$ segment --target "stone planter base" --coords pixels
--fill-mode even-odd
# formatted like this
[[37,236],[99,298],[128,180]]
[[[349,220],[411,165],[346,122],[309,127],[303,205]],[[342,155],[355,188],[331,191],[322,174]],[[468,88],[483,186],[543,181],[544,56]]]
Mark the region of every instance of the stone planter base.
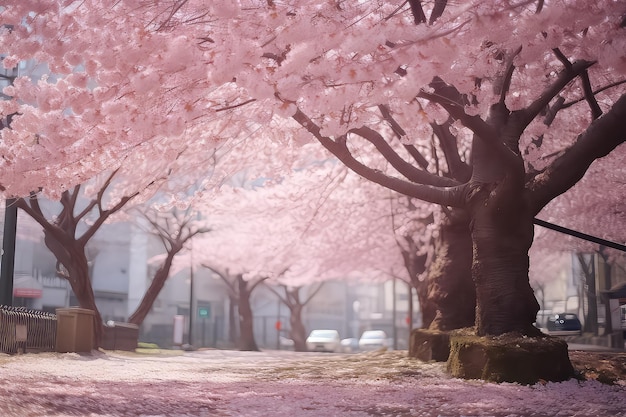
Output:
[[415,329],[411,331],[409,347],[409,356],[425,362],[433,361],[444,362],[448,360],[450,349],[450,333],[425,329]]
[[575,372],[569,358],[567,344],[564,340],[552,337],[522,337],[518,335],[507,334],[495,337],[482,337],[453,333],[450,337],[450,354],[447,364],[447,370],[454,377],[469,379],[479,379],[495,382],[515,382],[525,384],[533,384],[540,381],[552,381],[556,382],[567,380],[575,376]]

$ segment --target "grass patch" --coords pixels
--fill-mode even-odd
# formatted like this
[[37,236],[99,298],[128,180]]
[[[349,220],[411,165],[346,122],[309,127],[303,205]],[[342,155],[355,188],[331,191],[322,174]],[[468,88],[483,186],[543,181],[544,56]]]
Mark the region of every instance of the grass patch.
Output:
[[155,343],[142,342],[138,342],[137,347],[143,349],[160,349],[158,345]]

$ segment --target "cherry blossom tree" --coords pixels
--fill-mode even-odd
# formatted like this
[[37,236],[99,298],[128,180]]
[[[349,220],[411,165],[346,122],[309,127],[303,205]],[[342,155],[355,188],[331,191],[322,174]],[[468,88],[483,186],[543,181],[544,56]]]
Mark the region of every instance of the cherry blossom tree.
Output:
[[[194,257],[198,262],[216,272],[227,284],[234,299],[238,300],[242,340],[248,340],[247,348],[253,349],[251,333],[251,311],[248,299],[251,292],[263,281],[271,287],[282,287],[286,291],[284,296],[276,290],[290,311],[291,336],[298,350],[305,350],[306,331],[302,322],[302,309],[316,292],[315,288],[326,280],[351,277],[362,279],[387,279],[386,273],[395,268],[398,274],[404,277],[401,258],[394,241],[390,222],[388,193],[366,182],[363,187],[355,187],[355,183],[364,181],[331,159],[318,165],[303,168],[286,177],[268,179],[263,186],[248,190],[241,187],[225,189],[207,204],[207,212],[215,231],[199,240],[201,253]],[[309,289],[306,299],[300,299],[300,290],[303,286]]]
[[[151,21],[165,21],[179,32],[197,35],[202,27],[211,54],[209,69],[214,77],[228,69],[228,86],[238,99],[227,106],[229,114],[241,114],[293,134],[297,141],[307,140],[302,131],[308,132],[334,155],[363,177],[409,196],[450,207],[467,210],[473,245],[473,277],[477,287],[478,314],[476,320],[478,334],[495,335],[512,331],[536,335],[533,323],[538,306],[528,282],[528,250],[532,241],[532,219],[552,199],[568,190],[582,177],[591,163],[614,150],[624,140],[617,126],[625,107],[621,52],[624,44],[623,7],[613,2],[594,3],[570,1],[510,4],[497,2],[478,2],[459,5],[451,4],[425,11],[420,1],[408,3],[306,4],[249,2],[244,5],[209,6],[190,1],[168,14],[154,3],[144,9]],[[424,149],[423,140],[433,133],[432,122],[442,125],[449,119],[449,133],[471,151],[471,177],[464,181],[439,175],[408,161],[389,144],[398,133],[401,143],[414,146],[405,151],[412,159]],[[381,155],[405,180],[380,171],[371,158]],[[216,19],[204,26],[192,18],[203,15]],[[372,150],[353,143],[359,139],[373,146]],[[232,39],[245,39],[234,51]],[[299,128],[284,117],[289,115]]]
[[306,344],[307,332],[302,319],[302,313],[307,304],[310,303],[323,287],[324,282],[320,282],[309,288],[306,289],[306,295],[302,295],[301,292],[304,288],[301,286],[292,287],[282,284],[278,290],[272,286],[267,286],[280,300],[289,309],[290,315],[289,321],[290,327],[289,335],[294,344],[294,350],[298,352],[305,352],[308,350]]
[[[37,82],[20,77],[5,93],[15,99],[2,103],[2,115],[15,114],[12,130],[2,130],[3,188],[18,195],[57,181],[99,171],[121,153],[134,151],[142,144],[160,140],[168,151],[206,135],[190,136],[191,130],[216,132],[212,143],[228,137],[221,128],[252,141],[268,133],[278,143],[316,141],[359,175],[402,194],[456,210],[467,217],[472,243],[472,276],[476,286],[476,326],[478,335],[498,335],[509,332],[537,335],[533,324],[538,306],[528,280],[528,252],[533,239],[533,219],[549,202],[575,185],[591,165],[612,152],[624,155],[622,120],[626,112],[623,52],[626,46],[624,7],[620,2],[571,0],[506,2],[477,0],[464,3],[435,2],[431,9],[418,0],[380,2],[218,2],[188,1],[173,3],[132,1],[60,3],[53,1],[7,1],[1,17],[14,29],[2,31],[0,50],[6,51],[5,68],[27,58],[46,64],[57,77]],[[467,151],[463,160],[472,168],[467,178],[442,174],[457,168],[452,163],[444,171],[420,165],[436,128],[444,125],[452,143]]]
[[[96,319],[96,339],[99,343],[102,332],[102,320],[96,304],[93,289],[91,283],[87,245],[106,220],[121,209],[140,193],[137,192],[114,201],[106,201],[107,191],[111,185],[116,172],[114,172],[94,187],[96,191],[92,199],[83,205],[79,199],[83,194],[84,187],[80,185],[62,193],[60,201],[60,211],[52,215],[42,208],[37,193],[32,193],[30,197],[18,199],[15,204],[43,227],[45,244],[57,259],[57,275],[68,280],[73,291],[79,303],[80,307],[94,311]],[[86,223],[87,218],[92,222]]]
[[243,351],[258,351],[259,349],[254,336],[253,313],[251,302],[252,292],[262,283],[270,277],[265,276],[261,276],[250,279],[244,279],[243,273],[232,273],[227,269],[222,270],[217,267],[203,264],[204,267],[209,269],[218,275],[226,285],[229,291],[229,297],[231,301],[236,303],[238,315],[239,331],[239,337],[237,343],[238,348]]
[[[241,103],[253,100],[265,109],[273,103],[277,117],[288,115],[344,163],[365,178],[415,198],[468,211],[473,247],[473,275],[477,290],[477,332],[481,335],[496,335],[513,331],[536,336],[534,322],[538,305],[528,282],[528,252],[533,236],[532,219],[552,199],[568,190],[582,177],[591,163],[613,151],[624,140],[618,122],[626,107],[621,78],[625,68],[618,52],[624,43],[623,7],[611,2],[595,3],[569,1],[538,5],[485,2],[447,6],[438,19],[428,26],[415,7],[409,10],[401,5],[364,3],[338,7],[334,4],[317,4],[295,8],[290,4],[231,9],[228,37],[245,38],[259,47],[234,76],[239,87],[249,95]],[[450,117],[455,139],[471,141],[473,174],[465,183],[436,175],[407,162],[388,144],[395,124],[408,133],[401,138],[404,143],[416,143],[431,132],[429,121],[445,122]],[[367,152],[350,146],[359,138],[371,144],[406,180],[388,175],[361,157]],[[254,27],[262,21],[266,30],[252,33],[249,14],[254,13]],[[392,116],[385,116],[379,106],[387,105]],[[557,117],[548,127],[544,120]],[[295,129],[285,120],[284,129]],[[244,110],[253,113],[254,104]]]
[[[403,163],[386,143],[383,131],[361,121],[369,114],[371,99],[383,101],[382,92],[373,87],[359,98],[363,114],[359,119],[356,106],[351,108],[339,103],[337,111],[352,111],[350,120],[342,125],[340,112],[337,118],[328,117],[332,110],[319,111],[306,99],[299,99],[285,91],[278,92],[282,102],[296,107],[293,118],[347,165],[366,178],[411,196],[447,206],[466,208],[469,213],[474,252],[473,275],[477,290],[477,330],[480,335],[495,335],[515,331],[530,335],[538,334],[533,325],[538,306],[528,282],[528,250],[532,241],[532,218],[552,199],[567,190],[583,176],[588,166],[596,159],[606,155],[625,140],[619,128],[619,115],[626,110],[626,99],[621,98],[623,88],[607,89],[601,92],[587,88],[589,77],[595,76],[601,88],[610,85],[611,73],[619,62],[604,56],[589,59],[590,45],[598,45],[608,36],[612,42],[623,42],[623,30],[619,28],[622,10],[614,10],[613,20],[604,18],[596,23],[585,19],[607,10],[591,9],[589,15],[568,9],[574,26],[550,26],[549,32],[567,38],[569,29],[579,33],[585,29],[584,37],[575,36],[557,47],[549,34],[541,41],[542,32],[550,23],[547,13],[528,13],[527,8],[495,10],[490,3],[487,16],[500,27],[501,18],[514,23],[521,36],[511,39],[490,31],[486,38],[482,22],[460,12],[451,14],[448,21],[437,26],[454,32],[442,39],[460,39],[476,46],[466,49],[477,58],[488,65],[482,68],[492,72],[481,74],[469,55],[464,63],[456,57],[450,61],[437,60],[439,71],[436,78],[426,78],[414,87],[413,111],[399,110],[393,114],[404,112],[400,125],[412,125],[416,122],[403,118],[430,105],[442,109],[476,137],[472,142],[472,178],[465,183],[449,182]],[[563,108],[551,106],[553,99],[558,103],[557,95],[574,100],[584,96],[594,112],[592,118],[578,119],[579,124],[566,130],[560,123],[544,133],[542,142],[557,147],[559,137],[579,134],[575,142],[540,167],[531,166],[526,148],[539,143],[529,141],[537,134],[542,112],[549,108],[564,120],[572,120],[565,113],[582,114],[571,106]],[[357,136],[373,144],[409,181],[402,181],[373,169],[353,156],[347,143]],[[417,53],[427,39],[421,38],[419,42],[401,44],[404,54],[414,47]],[[542,71],[555,74],[539,86],[530,84]],[[383,54],[400,67],[407,64],[393,60],[398,44],[394,44]],[[407,87],[405,76],[399,75],[396,83]],[[374,51],[359,55],[375,61]],[[579,77],[583,86],[579,89],[571,82]],[[591,119],[606,111],[607,115],[590,124]],[[334,62],[344,55],[338,53],[328,58]],[[427,77],[422,64],[418,76]],[[460,83],[466,80],[475,82],[472,87]],[[541,43],[545,52],[540,52],[534,43]],[[277,64],[279,69],[289,63],[285,60]],[[441,71],[443,64],[455,69]],[[333,79],[333,85],[341,84],[340,79]],[[568,57],[583,58],[573,62]],[[431,115],[441,118],[436,110]],[[463,19],[470,19],[464,26]]]
[[197,235],[208,232],[211,230],[198,224],[196,212],[189,207],[183,210],[174,208],[168,212],[163,212],[153,208],[141,210],[141,217],[146,219],[150,226],[149,231],[161,241],[166,252],[164,258],[160,263],[142,299],[136,309],[128,318],[129,323],[141,325],[150,311],[154,303],[161,291],[170,273],[174,259],[184,248],[186,243]]

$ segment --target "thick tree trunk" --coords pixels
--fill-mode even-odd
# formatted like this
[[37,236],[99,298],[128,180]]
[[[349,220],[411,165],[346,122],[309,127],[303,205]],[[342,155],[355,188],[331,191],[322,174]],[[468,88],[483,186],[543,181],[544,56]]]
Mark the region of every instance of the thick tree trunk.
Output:
[[529,282],[529,261],[528,252],[534,236],[533,216],[526,208],[522,193],[516,193],[510,182],[506,180],[493,187],[483,187],[479,190],[473,203],[473,215],[470,223],[473,248],[472,274],[476,287],[476,320],[477,334],[497,336],[505,333],[514,332],[529,336],[537,336],[540,332],[534,325],[539,306]]
[[243,351],[259,351],[259,349],[254,338],[253,323],[253,316],[250,301],[250,296],[251,294],[248,288],[248,284],[241,275],[237,276],[237,280],[239,291],[239,297],[238,304],[240,331],[238,347]]
[[435,242],[435,255],[428,272],[428,302],[435,307],[435,314],[431,322],[427,327],[431,330],[447,331],[461,328],[474,326],[476,301],[475,290],[471,272],[472,258],[472,242],[469,230],[469,219],[466,213],[460,210],[455,210],[450,217],[446,217],[440,226],[439,234]]
[[167,256],[163,264],[156,272],[150,285],[143,297],[139,305],[133,314],[129,317],[128,322],[138,325],[141,325],[150,311],[156,299],[160,293],[168,277],[173,259],[176,253],[168,252]]
[[290,336],[294,343],[294,350],[298,352],[307,352],[306,341],[306,330],[304,325],[302,321],[302,305],[297,305],[289,306],[290,310]]

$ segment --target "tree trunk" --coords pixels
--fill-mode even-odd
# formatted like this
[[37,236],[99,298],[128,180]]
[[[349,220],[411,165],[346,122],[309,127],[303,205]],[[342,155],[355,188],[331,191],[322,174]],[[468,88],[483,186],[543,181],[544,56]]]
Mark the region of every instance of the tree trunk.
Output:
[[[604,286],[605,290],[611,289],[612,285],[612,275],[611,270],[612,266],[609,262],[608,254],[606,254],[603,246],[600,246],[599,254],[603,261],[602,265],[604,274],[603,278],[604,280]],[[604,297],[605,313],[605,317],[604,336],[609,335],[613,332],[612,313],[610,303],[610,299],[608,295]]]
[[528,252],[534,236],[533,216],[526,208],[522,194],[512,186],[512,181],[504,180],[495,186],[487,185],[478,188],[472,203],[473,210],[470,225],[473,247],[472,275],[476,286],[476,329],[479,336],[489,335],[495,336],[510,332],[515,332],[529,336],[538,336],[541,332],[531,324],[535,322],[539,306],[529,282],[529,261]]
[[289,306],[290,310],[290,336],[294,343],[294,350],[297,352],[307,352],[306,341],[306,330],[304,325],[302,321],[302,305],[298,304],[298,305]]
[[583,273],[584,282],[583,280],[583,301],[586,297],[588,307],[585,315],[583,332],[592,333],[597,336],[598,334],[598,311],[596,289],[596,274],[594,260],[594,255],[590,255],[588,263],[584,253],[578,253],[577,257]]
[[89,273],[89,265],[87,257],[85,253],[85,247],[74,240],[69,240],[63,244],[44,230],[44,241],[46,245],[56,258],[65,268],[67,272],[67,279],[78,302],[80,307],[89,310],[94,311],[94,329],[95,347],[99,346],[104,331],[102,318],[96,304],[93,290]]
[[148,289],[144,295],[139,305],[133,314],[129,317],[128,322],[140,326],[143,322],[150,311],[156,299],[160,293],[168,277],[173,259],[176,253],[168,252],[167,256],[163,264],[157,271]]
[[428,300],[435,308],[435,314],[428,328],[432,330],[448,331],[461,328],[475,326],[475,309],[476,305],[475,288],[472,278],[471,270],[472,260],[472,242],[469,230],[469,219],[466,213],[461,210],[454,210],[451,217],[447,215],[440,226],[439,234],[435,242],[435,256],[428,273]]
[[408,304],[407,321],[407,325],[410,333],[413,328],[414,304],[413,301],[413,286],[409,284],[407,290],[408,288]]
[[228,334],[228,341],[230,342],[231,346],[235,345],[238,339],[238,320],[237,316],[238,306],[238,299],[232,295],[229,294],[229,298],[228,315],[229,319]]
[[[409,237],[404,237],[409,248],[401,248],[402,257],[410,279],[410,283],[409,287],[415,288],[419,302],[420,311],[422,316],[422,327],[428,327],[435,317],[436,313],[436,306],[431,298],[428,297],[429,292],[428,283],[428,279],[420,280],[420,277],[426,269],[427,254],[421,255],[417,255],[418,248],[413,239]],[[411,296],[408,301],[412,301]]]
[[[69,279],[71,287],[78,301],[81,308],[87,309],[92,311],[95,313],[94,318],[94,347],[99,347],[102,340],[104,330],[102,317],[95,302],[94,292],[88,275],[83,275],[88,268],[88,264],[86,258],[73,261],[73,265],[68,268],[70,279]],[[85,278],[76,278],[77,275]]]
[[239,349],[243,351],[259,351],[259,349],[254,338],[253,323],[253,316],[250,301],[250,294],[247,283],[240,274],[237,278],[239,293],[238,307],[239,315],[240,332],[239,339]]

